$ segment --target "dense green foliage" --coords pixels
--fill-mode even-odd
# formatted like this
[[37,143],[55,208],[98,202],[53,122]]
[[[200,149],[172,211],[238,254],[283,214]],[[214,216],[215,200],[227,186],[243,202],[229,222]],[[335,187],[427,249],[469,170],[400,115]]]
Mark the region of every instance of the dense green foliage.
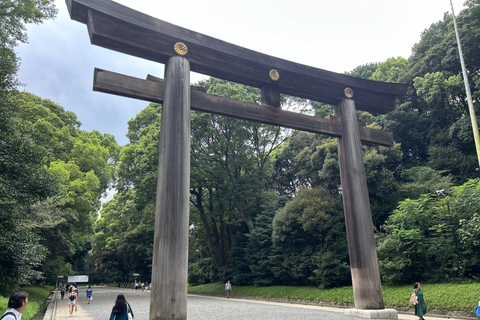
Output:
[[63,274],[68,275],[73,271],[85,270],[85,257],[90,249],[93,236],[93,225],[100,207],[100,197],[114,180],[114,165],[118,147],[113,137],[95,132],[89,133],[79,129],[80,124],[73,113],[68,111],[48,100],[43,100],[28,93],[12,92],[9,97],[9,102],[0,106],[4,125],[0,133],[0,140],[3,147],[0,152],[1,194],[0,227],[0,249],[1,254],[0,281],[7,292],[20,284],[25,284],[34,279],[55,282],[57,275]]
[[479,274],[480,250],[479,242],[480,236],[480,228],[478,224],[480,205],[480,180],[471,180],[459,187],[454,187],[448,192],[449,196],[444,198],[442,193],[440,197],[426,194],[415,200],[407,199],[401,202],[398,207],[389,218],[385,226],[385,233],[378,237],[378,249],[380,265],[384,282],[397,284],[425,280],[438,282],[469,278],[477,279]]

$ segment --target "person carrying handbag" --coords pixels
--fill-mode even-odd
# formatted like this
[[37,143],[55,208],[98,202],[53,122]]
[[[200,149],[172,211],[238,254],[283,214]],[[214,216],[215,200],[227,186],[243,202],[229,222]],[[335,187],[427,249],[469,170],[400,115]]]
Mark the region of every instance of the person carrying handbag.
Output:
[[415,315],[420,318],[418,319],[421,320],[425,320],[423,317],[424,314],[427,313],[427,305],[423,295],[423,290],[422,292],[420,283],[416,282],[414,285],[414,288],[412,296],[415,296],[415,303],[414,301],[415,307]]
[[75,291],[74,287],[71,287],[68,297],[69,305],[69,315],[71,318],[74,311],[76,307],[77,308],[78,308],[77,303],[77,295]]
[[133,311],[130,306],[127,302],[124,295],[123,294],[119,294],[116,299],[114,307],[113,306],[111,314],[109,320],[133,320],[134,316]]

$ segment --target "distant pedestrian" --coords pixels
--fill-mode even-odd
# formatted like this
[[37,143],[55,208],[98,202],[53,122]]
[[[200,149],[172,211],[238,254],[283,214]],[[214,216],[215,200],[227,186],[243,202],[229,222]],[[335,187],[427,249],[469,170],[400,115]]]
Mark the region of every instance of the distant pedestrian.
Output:
[[229,295],[232,288],[232,286],[230,282],[230,281],[229,279],[225,285],[225,289],[227,293],[227,297],[229,300]]
[[128,320],[128,313],[130,313],[133,320],[134,316],[133,311],[130,306],[127,302],[124,295],[123,294],[119,294],[116,299],[114,307],[113,306],[111,314],[109,320]]
[[77,302],[77,295],[75,291],[75,289],[73,286],[70,288],[69,297],[69,316],[72,317],[73,312]]
[[62,285],[61,288],[61,299],[64,299],[65,293],[65,285]]
[[79,290],[76,284],[74,286],[74,290],[76,295],[75,304],[75,311],[78,311],[78,304]]
[[17,292],[11,295],[8,302],[8,307],[6,311],[0,319],[5,320],[21,320],[21,313],[27,308],[28,302],[28,293],[23,291],[21,292]]
[[94,290],[92,290],[90,285],[89,285],[87,291],[86,289],[87,300],[89,305],[90,303],[90,302],[92,295],[92,291]]
[[422,292],[420,283],[416,282],[414,285],[414,289],[413,292],[416,296],[417,298],[417,302],[415,305],[415,315],[420,318],[418,319],[420,320],[424,320],[423,315],[427,313],[427,305],[423,295],[423,290]]

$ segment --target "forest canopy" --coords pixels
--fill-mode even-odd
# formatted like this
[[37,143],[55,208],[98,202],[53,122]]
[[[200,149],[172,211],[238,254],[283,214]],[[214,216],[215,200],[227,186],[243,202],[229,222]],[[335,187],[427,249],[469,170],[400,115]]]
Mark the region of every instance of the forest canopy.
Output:
[[[25,23],[37,23],[55,16],[53,1],[31,1],[5,10],[11,15],[0,18],[1,56],[0,85],[0,285],[1,293],[12,292],[18,285],[37,282],[55,283],[57,275],[88,274],[93,282],[123,282],[132,280],[133,273],[139,273],[142,281],[150,282],[151,272],[160,124],[163,105],[151,102],[128,123],[128,144],[120,148],[113,135],[84,131],[74,113],[51,101],[19,90],[16,75],[19,63],[14,51],[16,44],[26,41]],[[198,284],[230,279],[237,285],[306,285],[329,287],[349,285],[351,281],[341,193],[336,139],[328,137],[192,111],[190,199],[189,283]],[[398,100],[396,109],[385,116],[358,111],[358,120],[369,127],[391,131],[396,141],[394,147],[362,146],[382,281],[387,284],[400,284],[421,281],[435,282],[476,280],[480,275],[480,176],[451,15],[447,15],[424,31],[409,58],[394,57],[360,66],[348,73],[353,76],[380,81],[408,83],[408,94]],[[478,114],[480,92],[480,4],[469,0],[468,5],[457,17],[475,108]],[[254,103],[261,101],[261,90],[220,79],[211,78],[195,84],[211,94]],[[318,117],[327,117],[333,113],[333,106],[282,95],[282,103],[296,106]],[[113,187],[116,191],[114,198],[102,206],[100,199]]]

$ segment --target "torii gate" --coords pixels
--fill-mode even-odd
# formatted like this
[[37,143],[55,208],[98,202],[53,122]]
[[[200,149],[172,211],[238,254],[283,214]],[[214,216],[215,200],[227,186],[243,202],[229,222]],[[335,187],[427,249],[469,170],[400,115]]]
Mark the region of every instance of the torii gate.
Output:
[[[398,319],[396,311],[384,307],[365,172],[361,150],[361,142],[386,146],[393,146],[393,134],[359,125],[356,116],[356,108],[374,113],[385,114],[395,108],[395,98],[406,93],[407,85],[372,81],[335,73],[295,63],[259,53],[182,28],[133,10],[109,0],[66,0],[71,18],[87,25],[91,43],[120,52],[165,64],[165,80],[149,76],[144,80],[98,69],[94,73],[94,90],[163,104],[161,122],[152,273],[152,289],[150,307],[150,320],[187,319],[187,287],[190,157],[190,109],[338,137],[338,153],[355,307],[345,313],[366,318]],[[190,70],[199,73],[260,88],[262,93],[262,106],[210,95],[190,87]],[[280,110],[280,93],[318,101],[335,105],[335,117],[324,119]]]

